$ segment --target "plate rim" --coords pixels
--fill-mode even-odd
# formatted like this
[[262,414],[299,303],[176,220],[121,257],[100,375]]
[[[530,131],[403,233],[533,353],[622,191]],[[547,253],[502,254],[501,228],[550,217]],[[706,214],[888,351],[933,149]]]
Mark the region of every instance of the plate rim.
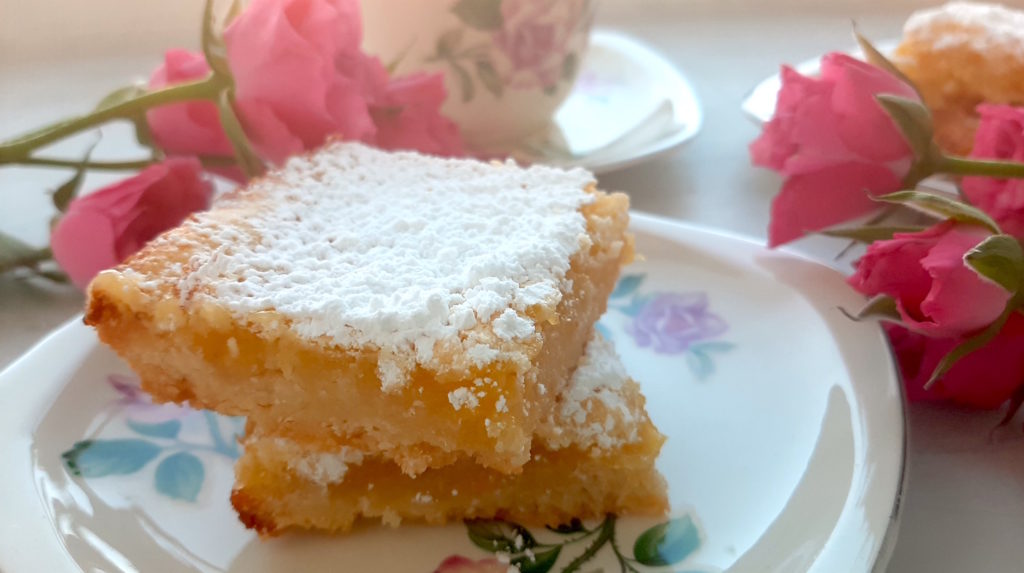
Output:
[[[876,323],[874,327],[881,343],[887,350],[885,356],[890,382],[895,383],[898,400],[898,426],[902,435],[896,450],[899,457],[894,496],[890,503],[885,530],[873,551],[868,570],[874,573],[883,572],[892,555],[896,543],[908,476],[908,423],[906,413],[907,398],[891,348],[885,341],[881,326]],[[758,250],[766,250],[764,242],[748,235],[638,211],[631,211],[631,228],[635,231],[648,233],[672,241],[673,231],[728,239]],[[70,335],[72,331],[82,328],[81,314],[77,314],[50,332],[0,372],[0,392],[4,391],[20,371],[37,358],[44,349],[55,341]],[[29,412],[19,418],[5,420],[6,425],[15,431],[14,435],[0,435],[0,451],[16,449],[20,438],[27,438],[15,433],[26,426],[34,428],[38,421],[39,412]],[[792,249],[784,248],[774,250],[787,256],[826,268],[821,262]],[[0,570],[23,560],[14,557],[6,558],[0,552]],[[73,559],[62,546],[61,556],[54,555],[52,560],[74,564]],[[48,396],[63,389],[67,383],[67,379],[57,388],[45,387],[37,392]],[[90,350],[101,343],[93,337],[86,346]],[[32,501],[34,505],[38,503],[37,495]],[[15,570],[6,570],[10,573],[21,573]],[[31,453],[31,440],[27,441]],[[820,553],[815,562],[820,560]]]

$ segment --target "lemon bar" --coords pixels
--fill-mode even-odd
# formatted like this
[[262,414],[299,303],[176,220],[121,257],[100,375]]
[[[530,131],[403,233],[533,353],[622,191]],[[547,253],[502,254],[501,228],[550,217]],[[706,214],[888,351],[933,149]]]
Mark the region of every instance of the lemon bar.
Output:
[[945,150],[966,155],[971,150],[978,119],[975,109],[978,104],[987,102],[1024,106],[1024,12],[995,4],[964,2],[952,2],[945,5],[917,12],[910,17],[905,25],[903,39],[894,56],[895,63],[915,83],[934,116],[939,143]]
[[323,446],[262,434],[257,426],[244,441],[244,453],[236,465],[236,484],[231,498],[242,522],[265,535],[273,535],[291,527],[346,532],[358,519],[377,520],[394,527],[404,520],[440,524],[450,520],[477,518],[502,518],[535,525],[566,523],[573,518],[597,518],[609,513],[624,515],[661,515],[667,510],[666,485],[654,465],[664,439],[648,418],[638,385],[627,376],[611,344],[595,336],[568,386],[558,399],[554,412],[538,427],[532,457],[517,476],[485,468],[462,456],[448,466],[430,469],[414,478],[403,473],[396,463],[375,453],[346,445],[324,451]]
[[116,269],[103,272],[90,284],[86,322],[138,372],[144,389],[159,401],[182,403],[231,415],[244,415],[266,433],[302,441],[339,435],[392,458],[410,475],[465,455],[484,466],[514,473],[529,459],[530,440],[540,421],[550,414],[618,277],[620,267],[633,257],[626,195],[598,192],[592,175],[583,170],[435,158],[409,152],[391,153],[340,141],[309,155],[293,158],[283,168],[217,200],[210,211],[198,214],[156,239]]

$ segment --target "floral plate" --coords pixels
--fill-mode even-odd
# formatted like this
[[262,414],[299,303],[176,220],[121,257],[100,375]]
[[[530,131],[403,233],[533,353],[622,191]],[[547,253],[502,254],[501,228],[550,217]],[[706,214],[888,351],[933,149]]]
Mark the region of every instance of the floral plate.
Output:
[[238,522],[228,500],[241,420],[147,402],[129,371],[77,318],[63,326],[0,375],[0,569],[8,573],[81,571],[169,571],[236,572],[305,571],[505,571],[509,561],[530,572],[611,571],[701,573],[728,571],[866,571],[883,569],[892,544],[903,477],[904,427],[900,389],[881,331],[875,324],[851,322],[839,311],[862,303],[837,272],[784,252],[768,251],[750,241],[639,214],[632,224],[645,260],[630,267],[612,297],[600,327],[614,342],[630,373],[642,384],[651,417],[668,438],[658,464],[668,483],[672,514],[662,519],[615,518],[548,529],[498,522],[476,522],[438,527],[404,526],[396,530],[367,525],[343,537],[295,534],[262,542]]

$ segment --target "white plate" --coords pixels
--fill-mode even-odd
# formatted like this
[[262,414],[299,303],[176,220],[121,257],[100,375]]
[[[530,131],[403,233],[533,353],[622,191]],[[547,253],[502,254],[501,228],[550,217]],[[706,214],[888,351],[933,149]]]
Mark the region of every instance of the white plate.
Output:
[[[891,546],[902,484],[905,434],[900,389],[883,336],[875,324],[849,322],[836,307],[854,308],[862,302],[838,273],[785,252],[769,251],[750,241],[639,214],[632,225],[645,261],[629,268],[601,324],[617,346],[631,375],[642,384],[652,419],[668,438],[658,463],[670,486],[675,556],[686,556],[673,571],[865,571],[883,569]],[[368,526],[342,538],[297,534],[262,542],[239,524],[228,502],[238,420],[147,403],[134,392],[129,371],[77,318],[48,337],[0,376],[0,568],[7,573],[89,571],[430,571],[451,554],[483,559],[491,554],[472,545],[462,524],[439,527],[406,526],[395,530]],[[661,520],[621,519],[615,527],[619,549],[632,556],[637,536]],[[614,551],[606,544],[582,570],[619,571]],[[561,571],[587,544],[567,544],[552,571]],[[568,539],[541,528],[531,530],[542,543]],[[72,476],[65,462],[72,457],[89,477]],[[94,440],[88,448],[72,449],[81,440]],[[646,332],[646,342],[630,332]],[[179,452],[177,463],[163,462]]]
[[702,124],[702,112],[694,89],[682,73],[659,53],[631,36],[601,29],[594,31],[575,87],[556,114],[554,125],[547,135],[528,143],[518,155],[523,159],[565,166],[581,166],[600,174],[630,166],[666,153],[684,144],[697,134]]
[[[758,125],[762,125],[770,120],[774,114],[778,93],[781,88],[781,77],[778,73],[763,80],[755,86],[741,104],[741,108],[745,115]],[[931,190],[953,196],[958,195],[955,181],[945,176],[939,175],[931,177],[920,183],[920,187],[925,187]],[[793,68],[805,76],[816,76],[820,71],[821,57],[803,61]],[[876,44],[876,48],[884,54],[891,54],[899,44],[898,40],[889,40]],[[856,47],[845,52],[859,58],[863,58],[863,51]]]

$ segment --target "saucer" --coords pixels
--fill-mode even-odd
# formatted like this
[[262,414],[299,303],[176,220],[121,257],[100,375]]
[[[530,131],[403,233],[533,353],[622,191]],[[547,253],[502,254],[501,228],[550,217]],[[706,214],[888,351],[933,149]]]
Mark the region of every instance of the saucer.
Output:
[[520,161],[551,164],[564,167],[583,167],[600,174],[634,165],[676,149],[694,137],[702,125],[702,111],[694,89],[685,76],[661,54],[631,36],[608,30],[595,30],[577,82],[569,96],[557,112],[549,129],[523,143],[512,155]]

